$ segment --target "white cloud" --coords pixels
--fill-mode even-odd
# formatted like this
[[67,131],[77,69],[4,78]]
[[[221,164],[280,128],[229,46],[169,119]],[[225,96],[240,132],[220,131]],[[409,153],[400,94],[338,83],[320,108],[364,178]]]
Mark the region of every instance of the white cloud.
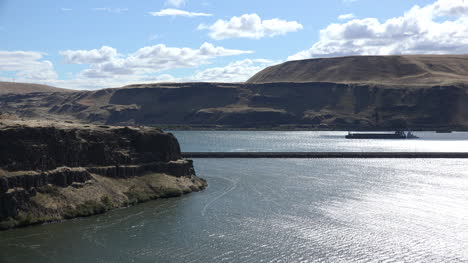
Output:
[[147,83],[168,82],[175,82],[179,80],[171,75],[167,74],[156,75],[142,76],[138,75],[122,76],[116,76],[112,78],[98,78],[94,79],[81,77],[64,80],[51,80],[43,83],[54,86],[71,89],[88,90],[93,90],[97,89],[106,88],[121,87],[127,85],[140,83],[141,84]]
[[429,8],[433,10],[434,15],[439,16],[458,16],[467,15],[468,13],[468,1],[464,0],[440,0],[436,2]]
[[99,8],[93,8],[94,11],[103,11],[111,13],[122,13],[128,11],[128,8],[112,8],[106,7],[103,7]]
[[[50,61],[43,60],[43,53],[28,51],[0,51],[0,80],[41,83],[65,88],[78,89],[93,89],[115,87],[137,83],[174,82],[180,81],[210,79],[221,81],[223,79],[221,74],[225,71],[224,79],[243,80],[241,76],[246,76],[250,73],[256,72],[267,61],[256,60],[233,63],[229,64],[223,72],[222,68],[214,68],[203,71],[185,78],[177,78],[169,74],[161,73],[166,70],[196,67],[208,64],[217,57],[232,56],[253,53],[249,51],[225,48],[208,43],[204,43],[198,48],[183,48],[171,47],[161,44],[141,48],[130,54],[120,54],[115,48],[104,46],[98,49],[86,50],[66,50],[60,52],[66,63],[75,64],[89,64],[88,68],[76,74],[69,73],[66,79],[59,79]],[[11,77],[12,71],[15,77]]]
[[187,77],[182,80],[186,81],[192,81],[215,82],[243,82],[250,78],[252,75],[266,67],[276,63],[270,60],[262,59],[246,59],[242,60],[229,63],[227,66],[221,67],[215,67],[196,72],[193,76]]
[[184,0],[168,0],[164,3],[167,5],[176,7],[180,7],[185,5],[186,3],[186,1]]
[[69,50],[61,51],[58,53],[64,57],[66,63],[71,64],[95,64],[103,62],[108,61],[118,56],[116,49],[106,46],[104,46],[99,49],[85,50]]
[[150,12],[151,15],[156,16],[183,16],[187,17],[212,16],[212,14],[203,13],[191,12],[186,11],[177,9],[163,9],[157,12]]
[[68,11],[72,11],[72,9],[70,8],[61,8],[61,11],[67,12]]
[[248,38],[259,39],[265,37],[271,37],[279,35],[284,35],[289,32],[296,32],[304,27],[296,21],[287,21],[276,18],[268,20],[263,20],[256,14],[245,14],[239,17],[234,16],[228,21],[220,19],[211,25],[206,25],[202,24],[198,26],[198,30],[210,30],[209,34],[211,38],[218,40],[230,38]]
[[37,82],[50,79],[57,79],[57,74],[55,71],[51,62],[47,60],[42,60],[43,54],[39,52],[29,51],[0,51],[0,72],[14,72],[17,79],[28,81]]
[[350,13],[346,14],[343,14],[338,16],[338,19],[341,20],[346,20],[353,19],[355,17],[354,14]]
[[318,57],[326,57],[352,55],[379,55],[402,54],[453,54],[468,53],[468,0],[439,0],[431,4],[421,7],[416,5],[402,15],[382,22],[375,18],[356,19],[343,23],[334,23],[320,31],[320,39],[309,49],[298,53],[288,58],[290,60]]
[[123,77],[142,79],[159,72],[172,69],[196,67],[210,62],[210,60],[216,57],[231,56],[252,53],[251,51],[238,50],[234,49],[227,49],[223,47],[217,47],[209,43],[203,43],[198,49],[169,47],[163,44],[144,47],[131,54],[127,55],[119,54],[116,49],[106,46],[99,49],[87,50],[68,50],[60,52],[67,63],[76,64],[90,64],[89,68],[84,70],[78,74],[78,78],[99,79],[113,79]]

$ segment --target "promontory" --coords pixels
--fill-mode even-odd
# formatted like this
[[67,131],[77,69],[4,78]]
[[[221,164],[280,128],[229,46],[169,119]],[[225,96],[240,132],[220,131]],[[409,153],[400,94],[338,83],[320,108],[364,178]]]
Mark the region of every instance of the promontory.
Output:
[[156,128],[83,125],[64,123],[37,121],[2,121],[0,127],[0,229],[6,229],[18,226],[28,225],[102,213],[114,208],[126,206],[156,198],[173,197],[204,189],[207,184],[204,180],[196,176],[191,160],[186,160],[181,157],[180,147],[175,137]]

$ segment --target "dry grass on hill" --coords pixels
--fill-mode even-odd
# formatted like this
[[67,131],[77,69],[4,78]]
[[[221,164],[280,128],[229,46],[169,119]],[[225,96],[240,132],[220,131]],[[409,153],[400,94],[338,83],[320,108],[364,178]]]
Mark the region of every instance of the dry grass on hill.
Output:
[[72,92],[72,90],[64,89],[46,85],[30,83],[5,82],[0,82],[0,95],[2,94],[6,94],[10,93],[15,94],[22,94],[38,92]]
[[358,56],[312,59],[294,61],[290,61],[277,65],[269,67],[261,71],[248,80],[249,83],[290,82],[323,82],[346,83],[365,83],[399,85],[436,85],[458,83],[468,83],[468,55],[402,55],[400,56]]

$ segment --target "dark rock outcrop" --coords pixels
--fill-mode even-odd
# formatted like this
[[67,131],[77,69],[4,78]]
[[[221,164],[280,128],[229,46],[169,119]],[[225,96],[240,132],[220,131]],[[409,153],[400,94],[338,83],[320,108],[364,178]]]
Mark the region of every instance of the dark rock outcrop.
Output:
[[78,128],[74,126],[65,126],[58,128],[53,126],[45,127],[21,126],[6,126],[0,130],[0,167],[7,171],[30,170],[48,170],[63,166],[73,167],[92,166],[122,165],[135,164],[158,161],[168,161],[180,159],[180,149],[175,137],[154,128],[144,128],[140,129],[128,128],[114,128],[103,126],[94,126],[86,128]]
[[10,122],[0,125],[0,229],[57,220],[79,216],[85,216],[106,211],[112,208],[156,198],[175,196],[193,191],[198,191],[206,187],[206,182],[196,176],[191,160],[182,159],[179,144],[173,135],[154,128],[137,128],[98,126],[91,125],[81,126],[63,123],[46,124],[39,122]]

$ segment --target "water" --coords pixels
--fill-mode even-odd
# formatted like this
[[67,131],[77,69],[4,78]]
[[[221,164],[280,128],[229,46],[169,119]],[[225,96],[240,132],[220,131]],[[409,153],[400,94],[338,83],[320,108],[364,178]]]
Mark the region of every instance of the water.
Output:
[[182,146],[182,150],[188,152],[204,151],[211,152],[215,151],[228,152],[256,151],[277,152],[307,152],[311,151],[324,152],[354,152],[359,151],[380,152],[384,151],[397,152],[428,152],[432,151],[447,152],[463,152],[468,151],[468,132],[456,132],[449,134],[438,134],[434,132],[415,132],[419,139],[402,140],[397,139],[389,140],[367,140],[343,139],[347,132],[339,132],[285,131],[201,131],[197,132],[191,131],[174,131],[177,137]]
[[[208,180],[209,186],[205,191],[171,199],[155,201],[124,209],[115,210],[103,215],[59,223],[0,232],[0,262],[394,262],[468,262],[468,160],[453,159],[231,159],[196,159],[195,164],[198,174]],[[268,132],[264,138],[257,132],[197,132],[176,132],[184,151],[228,150],[229,145],[236,149],[277,151],[297,148],[278,140],[282,138],[296,144],[298,149],[306,149],[303,143],[314,144],[310,137],[318,137],[322,142],[316,144],[327,150],[336,150],[338,138],[311,133]],[[364,146],[355,150],[374,149],[388,150],[382,141],[356,143]],[[445,141],[443,150],[467,143],[458,139],[451,141],[451,134],[439,137]],[[218,138],[225,138],[219,149],[213,147]],[[437,143],[439,140],[427,140],[426,144]],[[428,150],[436,146],[425,145]]]

